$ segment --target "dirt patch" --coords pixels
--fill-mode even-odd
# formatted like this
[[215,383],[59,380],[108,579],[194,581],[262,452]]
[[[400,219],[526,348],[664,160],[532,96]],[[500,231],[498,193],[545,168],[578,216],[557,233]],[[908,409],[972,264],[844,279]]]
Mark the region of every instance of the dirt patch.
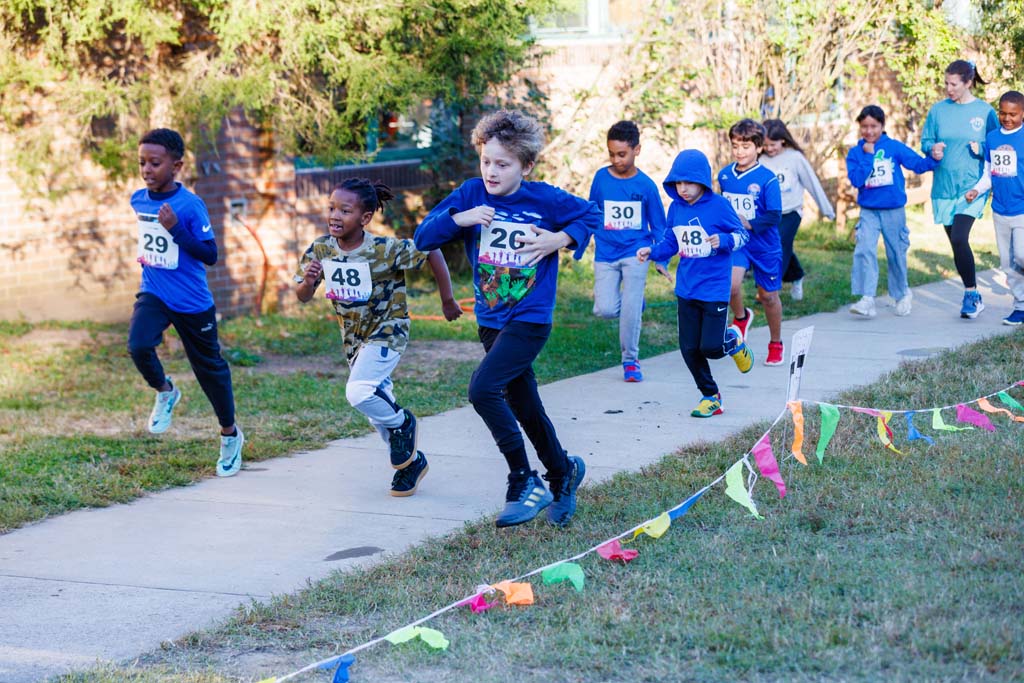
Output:
[[[478,362],[484,355],[482,345],[477,342],[457,341],[415,341],[408,346],[396,371],[397,376],[414,376],[421,377],[430,376],[439,365],[439,361]],[[340,347],[338,353],[303,356],[268,354],[261,354],[263,361],[253,366],[233,367],[233,372],[267,373],[277,375],[286,375],[302,372],[325,377],[348,375],[348,366]]]
[[120,335],[108,332],[96,332],[80,329],[41,329],[37,328],[15,339],[13,345],[17,347],[33,347],[45,352],[51,349],[55,351],[60,350],[76,349],[97,344],[106,345],[120,340]]

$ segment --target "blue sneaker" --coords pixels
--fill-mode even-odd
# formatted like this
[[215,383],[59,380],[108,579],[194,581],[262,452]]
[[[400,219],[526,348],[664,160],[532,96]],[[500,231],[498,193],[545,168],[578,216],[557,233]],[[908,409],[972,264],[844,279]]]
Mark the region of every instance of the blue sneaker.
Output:
[[638,361],[632,361],[623,363],[624,381],[632,383],[640,382],[644,379]]
[[388,428],[391,466],[395,469],[400,470],[410,465],[417,456],[418,435],[416,418],[409,410],[403,409],[405,416],[403,424],[395,428]]
[[1002,324],[1010,326],[1020,326],[1024,321],[1024,310],[1014,310],[1012,313],[1002,320]]
[[180,402],[181,396],[180,390],[171,382],[171,378],[167,376],[166,381],[171,384],[172,388],[170,391],[162,392],[158,391],[152,411],[149,419],[148,428],[151,433],[156,434],[164,433],[168,429],[171,424],[173,411],[174,407]]
[[961,318],[968,319],[974,319],[985,308],[980,293],[975,290],[966,290],[964,294],[963,301],[960,314]]
[[568,456],[569,469],[562,478],[551,478],[545,477],[550,482],[553,495],[553,501],[547,511],[547,521],[555,526],[564,527],[571,521],[576,509],[576,491],[585,477],[586,469],[584,461],[579,456]]
[[536,471],[524,471],[511,472],[508,476],[508,485],[505,507],[496,520],[496,526],[500,528],[522,524],[531,520],[543,509],[552,503],[554,497],[546,488]]
[[390,495],[397,497],[406,497],[415,494],[419,483],[429,470],[427,461],[424,455],[421,451],[417,451],[417,456],[408,466],[395,472],[392,483]]
[[218,477],[228,477],[233,476],[240,471],[242,464],[242,448],[244,444],[244,436],[240,427],[236,426],[236,435],[232,436],[221,436],[221,442],[220,453],[216,468],[216,473]]

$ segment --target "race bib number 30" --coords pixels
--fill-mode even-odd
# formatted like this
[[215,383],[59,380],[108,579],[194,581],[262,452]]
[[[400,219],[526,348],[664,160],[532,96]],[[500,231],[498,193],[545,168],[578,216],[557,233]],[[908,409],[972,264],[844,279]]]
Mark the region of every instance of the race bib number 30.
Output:
[[478,255],[478,262],[504,267],[521,267],[525,264],[523,258],[514,251],[521,246],[518,240],[526,235],[529,226],[525,224],[500,221],[493,221],[487,226],[481,228],[480,241]]
[[1004,149],[992,150],[990,154],[991,160],[991,175],[1001,177],[1015,177],[1018,175],[1017,170],[1017,155],[1015,149]]
[[672,229],[677,239],[678,253],[681,258],[699,258],[706,257],[711,254],[712,248],[708,241],[708,235],[700,224],[674,226]]
[[723,196],[729,201],[738,215],[748,220],[754,219],[756,215],[755,201],[753,196],[749,194],[743,194],[723,192]]
[[139,232],[138,245],[138,261],[144,265],[155,268],[173,270],[178,267],[179,255],[179,247],[170,234],[159,222],[156,214],[137,214]]
[[620,201],[604,200],[604,230],[641,230],[642,224],[641,201]]
[[332,260],[326,260],[322,262],[326,289],[326,298],[336,301],[347,302],[364,302],[369,300],[372,290],[372,280],[370,275],[369,264],[365,262],[348,262]]
[[865,183],[865,188],[873,188],[885,186],[889,186],[893,184],[893,163],[892,159],[880,158],[875,157],[872,170]]

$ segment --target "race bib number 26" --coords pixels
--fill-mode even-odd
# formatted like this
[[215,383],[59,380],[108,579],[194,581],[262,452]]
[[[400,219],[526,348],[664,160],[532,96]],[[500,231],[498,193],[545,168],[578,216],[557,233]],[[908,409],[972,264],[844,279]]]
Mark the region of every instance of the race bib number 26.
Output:
[[159,222],[156,214],[137,214],[139,232],[137,253],[139,263],[155,268],[173,270],[178,267],[179,255],[179,247],[170,234]]
[[326,289],[326,298],[336,301],[349,302],[364,302],[370,299],[373,287],[368,262],[348,262],[332,260],[324,260],[323,265],[323,270]]
[[523,258],[514,251],[521,246],[519,239],[526,236],[529,225],[502,221],[493,221],[487,226],[481,228],[478,256],[479,262],[502,267],[522,267],[524,263]]

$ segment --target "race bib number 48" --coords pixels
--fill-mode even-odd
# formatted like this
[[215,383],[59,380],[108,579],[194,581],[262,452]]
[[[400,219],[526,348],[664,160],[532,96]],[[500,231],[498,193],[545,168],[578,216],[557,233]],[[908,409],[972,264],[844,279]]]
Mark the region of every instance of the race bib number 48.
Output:
[[179,256],[179,247],[170,234],[159,222],[156,214],[137,214],[139,234],[138,243],[138,261],[144,265],[161,269],[175,270],[178,266]]
[[350,262],[331,260],[324,260],[323,265],[323,270],[326,287],[326,298],[336,301],[347,302],[364,302],[369,300],[372,290],[372,280],[370,274],[369,264],[365,262]]
[[500,221],[493,221],[487,226],[481,228],[480,241],[478,255],[478,262],[505,267],[521,267],[525,264],[523,258],[514,251],[521,246],[519,239],[526,236],[529,226],[525,224]]
[[1005,149],[992,150],[990,154],[991,160],[991,175],[1001,177],[1015,177],[1018,175],[1017,170],[1017,155],[1015,150],[1011,148]]
[[893,185],[893,159],[879,158],[875,157],[872,170],[865,183],[865,187],[871,188]]
[[748,220],[754,219],[756,215],[756,210],[754,197],[749,194],[743,194],[723,192],[723,196],[730,202],[736,212],[739,216]]
[[699,224],[674,226],[672,229],[677,239],[678,253],[681,258],[700,258],[710,256],[712,249],[706,232]]
[[620,201],[604,200],[604,230],[640,230],[642,226],[641,201]]

